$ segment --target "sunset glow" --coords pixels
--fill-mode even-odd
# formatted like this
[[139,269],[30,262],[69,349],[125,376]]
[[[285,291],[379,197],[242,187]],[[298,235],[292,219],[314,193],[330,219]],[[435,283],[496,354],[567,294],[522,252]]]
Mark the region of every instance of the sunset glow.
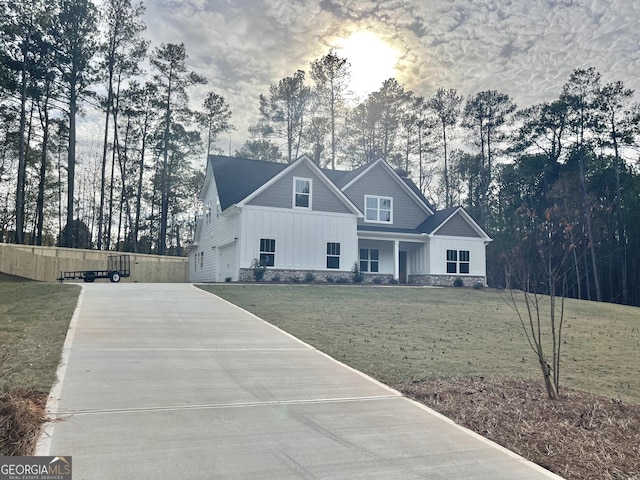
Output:
[[372,32],[368,31],[358,31],[346,38],[338,40],[336,51],[338,55],[347,59],[351,65],[351,89],[356,96],[362,97],[380,88],[383,81],[396,75],[395,69],[398,59],[398,54],[395,49]]

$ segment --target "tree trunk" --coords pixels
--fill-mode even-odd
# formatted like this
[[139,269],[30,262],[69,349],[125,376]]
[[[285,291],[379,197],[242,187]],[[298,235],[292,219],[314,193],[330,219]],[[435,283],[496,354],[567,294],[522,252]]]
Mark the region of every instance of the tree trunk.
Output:
[[71,78],[70,87],[69,120],[68,172],[67,205],[67,222],[65,234],[65,247],[74,248],[73,235],[74,199],[75,167],[76,159],[76,127],[77,95],[75,78]]

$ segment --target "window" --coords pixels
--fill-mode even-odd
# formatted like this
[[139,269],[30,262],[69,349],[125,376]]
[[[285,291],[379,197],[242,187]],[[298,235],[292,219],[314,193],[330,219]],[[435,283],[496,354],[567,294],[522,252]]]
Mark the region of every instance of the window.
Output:
[[379,249],[360,249],[360,272],[366,272],[377,273],[379,270]]
[[469,274],[470,270],[470,252],[463,250],[458,251],[456,250],[447,250],[447,260],[446,269],[447,273],[452,273]]
[[459,251],[459,273],[464,274],[469,274],[469,257],[470,259],[469,251]]
[[455,250],[447,250],[447,273],[457,273],[457,251]]
[[204,264],[204,252],[201,252],[200,255],[200,268],[203,268]]
[[365,194],[365,221],[369,222],[386,223],[392,223],[392,198],[388,197],[370,196]]
[[327,242],[327,269],[340,269],[340,243]]
[[260,264],[265,266],[272,267],[275,265],[275,239],[260,239]]
[[303,178],[294,177],[294,207],[301,208],[311,208],[311,196],[312,180]]

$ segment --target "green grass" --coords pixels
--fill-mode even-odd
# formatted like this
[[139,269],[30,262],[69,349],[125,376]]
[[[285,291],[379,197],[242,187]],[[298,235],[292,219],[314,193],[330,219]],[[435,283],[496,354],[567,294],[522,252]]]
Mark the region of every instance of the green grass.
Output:
[[[472,289],[389,288],[354,286],[225,285],[201,287],[250,311],[337,359],[390,385],[432,378],[473,376],[477,377],[540,378],[535,356],[528,345],[515,311],[509,306],[507,293]],[[640,405],[640,308],[567,299],[566,304],[561,384]]]
[[5,275],[0,276],[0,395],[16,389],[37,392],[48,393],[54,382],[64,340],[80,291],[80,286],[34,282]]

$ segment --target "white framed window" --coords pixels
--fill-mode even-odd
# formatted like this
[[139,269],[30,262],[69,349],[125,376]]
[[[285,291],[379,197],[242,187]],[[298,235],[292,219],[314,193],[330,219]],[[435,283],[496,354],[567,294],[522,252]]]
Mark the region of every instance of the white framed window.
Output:
[[447,273],[452,273],[469,274],[470,270],[470,252],[466,250],[447,250],[447,256],[446,269]]
[[274,239],[260,239],[260,255],[259,253],[260,264],[265,266],[272,267],[275,265],[275,248],[276,240]]
[[211,203],[207,203],[205,206],[205,212],[206,224],[210,224],[211,223],[212,215]]
[[312,179],[307,178],[293,177],[293,204],[294,208],[301,208],[312,209]]
[[365,222],[382,223],[393,223],[393,198],[391,197],[376,196],[370,195],[365,195]]
[[327,258],[326,269],[340,269],[340,243],[327,242]]
[[379,272],[379,249],[366,249],[360,248],[360,272],[368,272],[375,273]]

